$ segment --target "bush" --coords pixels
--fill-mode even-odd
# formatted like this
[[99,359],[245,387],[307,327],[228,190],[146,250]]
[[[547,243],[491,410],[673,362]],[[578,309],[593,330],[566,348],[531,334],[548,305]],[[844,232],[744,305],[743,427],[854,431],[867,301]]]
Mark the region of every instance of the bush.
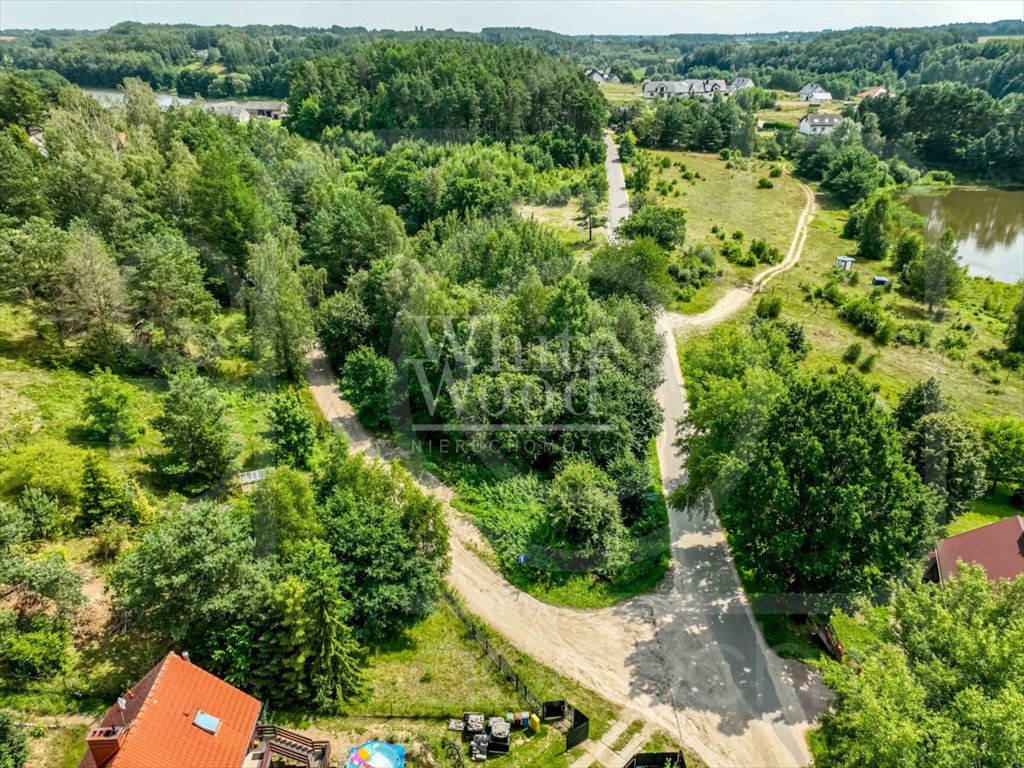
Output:
[[754,239],[750,246],[750,256],[754,258],[758,263],[775,264],[781,261],[781,254],[778,248],[769,244],[764,240],[758,239]]
[[783,302],[781,296],[762,296],[759,300],[755,312],[756,316],[765,319],[774,319],[780,316]]
[[[16,679],[43,679],[59,674],[65,669],[69,660],[67,650],[72,640],[70,628],[65,622],[51,619],[44,614],[39,613],[28,618],[16,629],[12,626],[5,626],[0,615],[0,670]],[[12,613],[5,616],[12,617]]]
[[97,541],[97,555],[101,560],[112,561],[116,559],[130,539],[132,528],[127,523],[109,517],[104,519],[92,529]]
[[0,710],[0,768],[21,768],[26,764],[29,754],[25,736],[21,729],[16,725],[12,716],[4,710]]
[[760,177],[756,186],[760,189],[771,189],[775,186],[772,181],[765,177]]
[[934,325],[926,321],[913,321],[915,322],[900,323],[897,328],[895,338],[895,342],[899,345],[928,347],[934,330]]
[[782,168],[776,165],[771,167],[769,174],[770,178],[779,178],[782,174]]
[[882,307],[866,298],[857,298],[843,304],[839,310],[839,317],[854,326],[863,333],[873,336],[877,342],[884,345],[892,341],[896,333],[896,323]]
[[865,358],[858,367],[861,373],[868,373],[872,371],[879,355],[876,351]]
[[862,351],[862,345],[858,342],[854,342],[847,347],[842,356],[842,361],[850,365],[855,364],[860,358]]
[[745,253],[739,242],[735,240],[728,240],[723,243],[721,247],[721,255],[729,262],[742,266],[755,266],[757,262],[755,257],[749,253]]
[[397,375],[394,365],[390,359],[377,355],[373,348],[361,347],[349,356],[344,368],[343,387],[347,397],[363,423],[369,427],[381,428],[389,422],[392,410],[398,402],[395,386],[397,381]]
[[144,429],[132,396],[131,390],[114,374],[108,369],[95,368],[93,372],[89,388],[84,400],[81,415],[84,431],[94,440],[102,442],[133,443],[142,433]]

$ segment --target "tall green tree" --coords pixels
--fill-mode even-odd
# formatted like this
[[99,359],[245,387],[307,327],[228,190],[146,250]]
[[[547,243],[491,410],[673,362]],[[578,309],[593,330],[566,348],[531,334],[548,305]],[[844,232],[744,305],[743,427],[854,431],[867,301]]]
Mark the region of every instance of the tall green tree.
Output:
[[601,213],[601,204],[597,197],[593,192],[588,190],[581,195],[579,199],[579,211],[578,220],[582,227],[587,228],[588,234],[588,241],[592,241],[592,236],[594,225],[600,226],[602,220]]
[[1005,339],[1007,350],[1012,353],[1024,353],[1024,294],[1023,292],[1021,298],[1013,308],[1006,332]]
[[[892,417],[878,407],[873,393],[856,373],[796,375],[787,386],[761,372],[742,389],[735,379],[716,384],[712,400],[706,395],[688,419],[682,442],[688,450],[687,465],[689,482],[673,493],[672,502],[679,507],[698,505],[709,496],[728,534],[738,567],[749,570],[758,591],[803,595],[809,610],[829,611],[881,586],[885,578],[913,565],[934,539],[936,503],[902,453],[899,435]],[[727,348],[711,352],[716,357],[731,354]]]
[[986,473],[993,486],[999,482],[1008,483],[1018,488],[1024,488],[1024,420],[1011,418],[985,420],[981,426],[981,436],[985,449]]
[[653,307],[667,304],[673,296],[674,282],[669,272],[671,263],[667,253],[653,238],[641,237],[639,239],[624,243],[607,245],[598,250],[591,259],[590,271],[593,290],[598,295],[613,295],[632,296],[644,305]]
[[919,419],[905,436],[905,451],[908,459],[926,484],[932,488],[944,505],[944,519],[948,521],[969,510],[973,501],[985,492],[985,448],[977,432],[951,409],[926,415]]
[[87,454],[84,464],[81,485],[80,509],[79,524],[86,530],[102,524],[107,520],[133,522],[135,509],[126,479],[118,476],[106,462],[99,458],[95,451],[91,451]]
[[585,459],[575,459],[566,463],[554,477],[548,495],[548,505],[549,524],[556,541],[587,549],[601,549],[610,537],[621,531],[621,522],[615,482],[603,471]]
[[315,338],[311,311],[306,301],[302,284],[297,273],[299,250],[290,233],[275,237],[268,237],[253,248],[249,272],[252,287],[250,295],[254,350],[257,362],[267,374],[297,380],[302,376],[308,366],[306,355]]
[[190,341],[208,339],[213,335],[212,320],[218,305],[203,285],[203,270],[196,251],[189,246],[179,233],[165,232],[148,238],[141,244],[136,255],[137,263],[130,272],[129,285],[136,315],[149,322],[162,333],[163,342],[175,349],[184,350]]
[[95,368],[92,374],[88,389],[84,398],[81,413],[82,424],[87,435],[93,440],[109,443],[134,443],[145,430],[131,389],[108,369]]
[[257,566],[253,558],[254,545],[248,518],[236,509],[220,510],[207,501],[191,505],[185,505],[153,526],[135,547],[126,551],[112,569],[109,579],[115,605],[127,611],[129,616],[141,626],[175,642],[194,639],[212,630],[223,628],[248,617],[264,587],[265,570]]
[[925,416],[950,409],[948,401],[943,396],[939,382],[934,377],[930,377],[900,395],[898,404],[893,413],[894,417],[899,428],[904,431],[910,431],[918,421]]
[[686,226],[685,210],[675,208],[665,208],[648,203],[621,223],[617,230],[619,235],[634,240],[644,237],[652,238],[659,246],[667,250],[671,250],[682,246],[685,240]]
[[307,469],[315,447],[317,438],[316,424],[312,415],[296,390],[287,387],[276,394],[271,404],[270,419],[276,460],[281,463],[289,464],[299,469]]
[[951,229],[946,229],[937,243],[930,243],[925,247],[922,255],[907,264],[901,275],[904,288],[909,296],[927,305],[928,311],[932,312],[935,306],[944,306],[947,301],[958,296],[963,284],[965,270],[960,264],[955,241],[955,235]]
[[153,425],[160,432],[165,451],[157,460],[163,472],[168,475],[176,486],[189,492],[197,492],[207,489],[223,477],[229,467],[235,452],[226,418],[227,404],[215,386],[193,373],[184,373],[172,378],[169,391],[163,400],[163,413],[153,420]]
[[278,467],[271,471],[249,495],[253,510],[253,527],[257,556],[264,558],[278,555],[283,560],[287,560],[289,556],[302,541],[319,537],[322,533],[322,528],[315,515],[313,490],[306,475],[290,467]]
[[381,428],[389,423],[393,410],[398,402],[398,394],[396,390],[397,375],[394,363],[389,359],[379,355],[368,347],[362,347],[348,356],[344,369],[343,386],[346,396],[354,407],[362,422],[371,427]]
[[320,470],[318,493],[325,537],[341,567],[340,590],[353,609],[353,624],[365,639],[377,639],[390,635],[428,612],[439,594],[448,565],[447,527],[440,501],[419,489],[408,472],[396,463],[369,461],[360,455],[348,455],[346,441],[338,441]]
[[942,585],[917,582],[896,587],[884,620],[877,620],[874,628],[882,640],[856,665],[824,662],[823,681],[835,692],[829,711],[821,717],[820,738],[814,742],[815,764],[826,768],[850,768],[869,765],[878,768],[992,766],[1014,766],[1024,763],[1024,727],[1018,715],[1024,703],[1024,578],[992,584],[979,566],[963,566],[958,578],[945,579]]
[[870,201],[861,226],[858,242],[858,253],[864,258],[872,260],[884,260],[888,255],[890,244],[890,236],[889,232],[890,220],[890,201],[887,194],[879,194]]

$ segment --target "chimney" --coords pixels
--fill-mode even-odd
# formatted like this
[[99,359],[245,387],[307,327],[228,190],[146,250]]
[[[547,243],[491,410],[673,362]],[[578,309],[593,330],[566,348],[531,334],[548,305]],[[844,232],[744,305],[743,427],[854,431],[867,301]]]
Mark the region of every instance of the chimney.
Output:
[[127,732],[127,728],[116,726],[93,728],[87,735],[87,745],[97,767],[101,767],[117,753]]
[[181,655],[182,659],[187,662],[189,661],[190,657],[189,652],[187,651],[183,651]]

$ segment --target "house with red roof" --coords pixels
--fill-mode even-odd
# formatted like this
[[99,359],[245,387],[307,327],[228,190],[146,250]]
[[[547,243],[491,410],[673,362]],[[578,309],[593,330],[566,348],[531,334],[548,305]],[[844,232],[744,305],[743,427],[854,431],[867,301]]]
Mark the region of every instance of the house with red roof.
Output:
[[942,540],[936,548],[926,574],[926,579],[941,582],[957,574],[958,562],[978,564],[984,567],[990,580],[1005,579],[1014,579],[1024,573],[1024,517],[1015,516]]
[[330,760],[330,745],[275,726],[260,724],[261,702],[190,662],[187,655],[181,656],[171,652],[110,707],[99,725],[88,732],[86,752],[78,768],[250,768],[267,768],[277,758],[311,768],[326,768]]
[[885,87],[877,86],[868,89],[857,94],[857,98],[860,99],[875,98],[886,95],[888,91]]

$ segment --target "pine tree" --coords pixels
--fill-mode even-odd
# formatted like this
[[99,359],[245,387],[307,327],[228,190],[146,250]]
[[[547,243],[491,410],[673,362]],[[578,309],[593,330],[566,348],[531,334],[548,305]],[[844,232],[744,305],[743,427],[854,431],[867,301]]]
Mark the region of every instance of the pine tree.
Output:
[[135,508],[125,480],[116,476],[105,462],[100,459],[95,452],[90,452],[85,459],[82,478],[80,502],[80,521],[83,528],[87,529],[91,528],[106,518],[124,521],[134,522]]

